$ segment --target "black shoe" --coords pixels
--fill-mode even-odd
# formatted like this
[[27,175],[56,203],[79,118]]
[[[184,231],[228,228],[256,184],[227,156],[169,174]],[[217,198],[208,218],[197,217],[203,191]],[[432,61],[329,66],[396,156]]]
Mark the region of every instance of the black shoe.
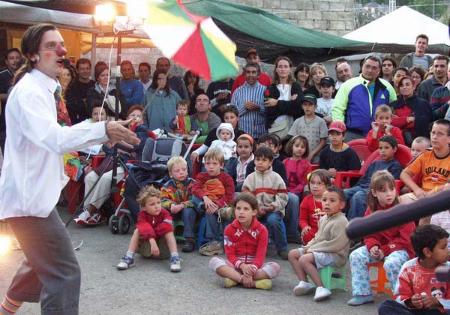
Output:
[[193,252],[195,248],[195,243],[194,239],[190,238],[186,238],[186,239],[182,247],[182,252]]
[[277,251],[277,254],[284,260],[288,260],[288,250],[279,250],[281,251]]

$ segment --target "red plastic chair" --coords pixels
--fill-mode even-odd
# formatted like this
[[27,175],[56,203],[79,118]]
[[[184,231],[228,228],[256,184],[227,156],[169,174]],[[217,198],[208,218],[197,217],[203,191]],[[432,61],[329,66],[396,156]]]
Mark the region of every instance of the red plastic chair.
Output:
[[[335,178],[334,185],[343,189],[350,187],[350,180],[354,178],[359,178],[365,174],[370,164],[375,160],[379,160],[380,156],[379,150],[376,150],[365,160],[360,170],[358,171],[347,171],[337,172]],[[409,164],[412,159],[411,151],[409,147],[399,144],[395,157],[404,168]],[[397,190],[399,191],[402,185],[401,181],[397,180],[396,185]]]
[[372,151],[368,148],[368,144],[366,139],[362,139],[358,139],[352,140],[348,142],[349,147],[353,149],[358,156],[361,162],[366,160],[372,153]]

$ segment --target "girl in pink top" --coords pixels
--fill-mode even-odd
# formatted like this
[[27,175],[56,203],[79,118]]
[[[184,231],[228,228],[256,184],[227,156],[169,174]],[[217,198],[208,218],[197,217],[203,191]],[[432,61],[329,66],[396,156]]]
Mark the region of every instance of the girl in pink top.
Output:
[[307,183],[307,175],[311,170],[311,165],[307,158],[309,154],[308,140],[304,136],[298,135],[289,140],[286,147],[286,152],[290,157],[284,160],[283,162],[285,166],[288,180],[288,191],[297,195],[300,197],[303,192],[304,187]]

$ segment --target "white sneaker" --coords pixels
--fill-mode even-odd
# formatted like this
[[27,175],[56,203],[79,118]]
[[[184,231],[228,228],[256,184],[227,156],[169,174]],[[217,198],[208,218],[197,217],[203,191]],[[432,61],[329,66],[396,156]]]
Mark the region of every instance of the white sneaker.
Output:
[[293,289],[294,295],[298,296],[305,295],[310,293],[315,289],[315,285],[305,281],[300,281],[298,285]]
[[74,219],[75,222],[79,224],[82,224],[87,223],[91,216],[88,210],[85,209],[78,217]]
[[332,294],[330,290],[326,288],[322,287],[317,287],[314,298],[314,301],[317,302],[327,299]]
[[99,213],[96,213],[92,215],[86,222],[89,224],[93,224],[93,225],[101,223],[102,217]]

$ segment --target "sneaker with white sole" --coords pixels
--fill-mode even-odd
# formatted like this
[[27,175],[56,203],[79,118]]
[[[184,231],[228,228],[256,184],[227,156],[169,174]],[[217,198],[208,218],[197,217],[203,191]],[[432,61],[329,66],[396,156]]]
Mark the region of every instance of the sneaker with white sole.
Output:
[[177,254],[176,256],[172,256],[170,259],[170,270],[173,272],[177,272],[181,271],[181,260],[179,256]]
[[326,299],[330,296],[331,296],[332,292],[328,289],[324,287],[317,287],[314,297],[314,301],[317,302],[322,301]]
[[293,291],[294,293],[294,295],[299,296],[308,294],[313,292],[316,287],[315,285],[305,281],[300,281],[298,285],[294,287]]
[[73,220],[78,224],[86,224],[87,222],[91,217],[91,215],[87,209],[83,209],[85,210],[76,218]]
[[135,265],[134,260],[135,259],[125,255],[117,265],[118,266],[116,266],[118,270],[125,270],[134,266]]

